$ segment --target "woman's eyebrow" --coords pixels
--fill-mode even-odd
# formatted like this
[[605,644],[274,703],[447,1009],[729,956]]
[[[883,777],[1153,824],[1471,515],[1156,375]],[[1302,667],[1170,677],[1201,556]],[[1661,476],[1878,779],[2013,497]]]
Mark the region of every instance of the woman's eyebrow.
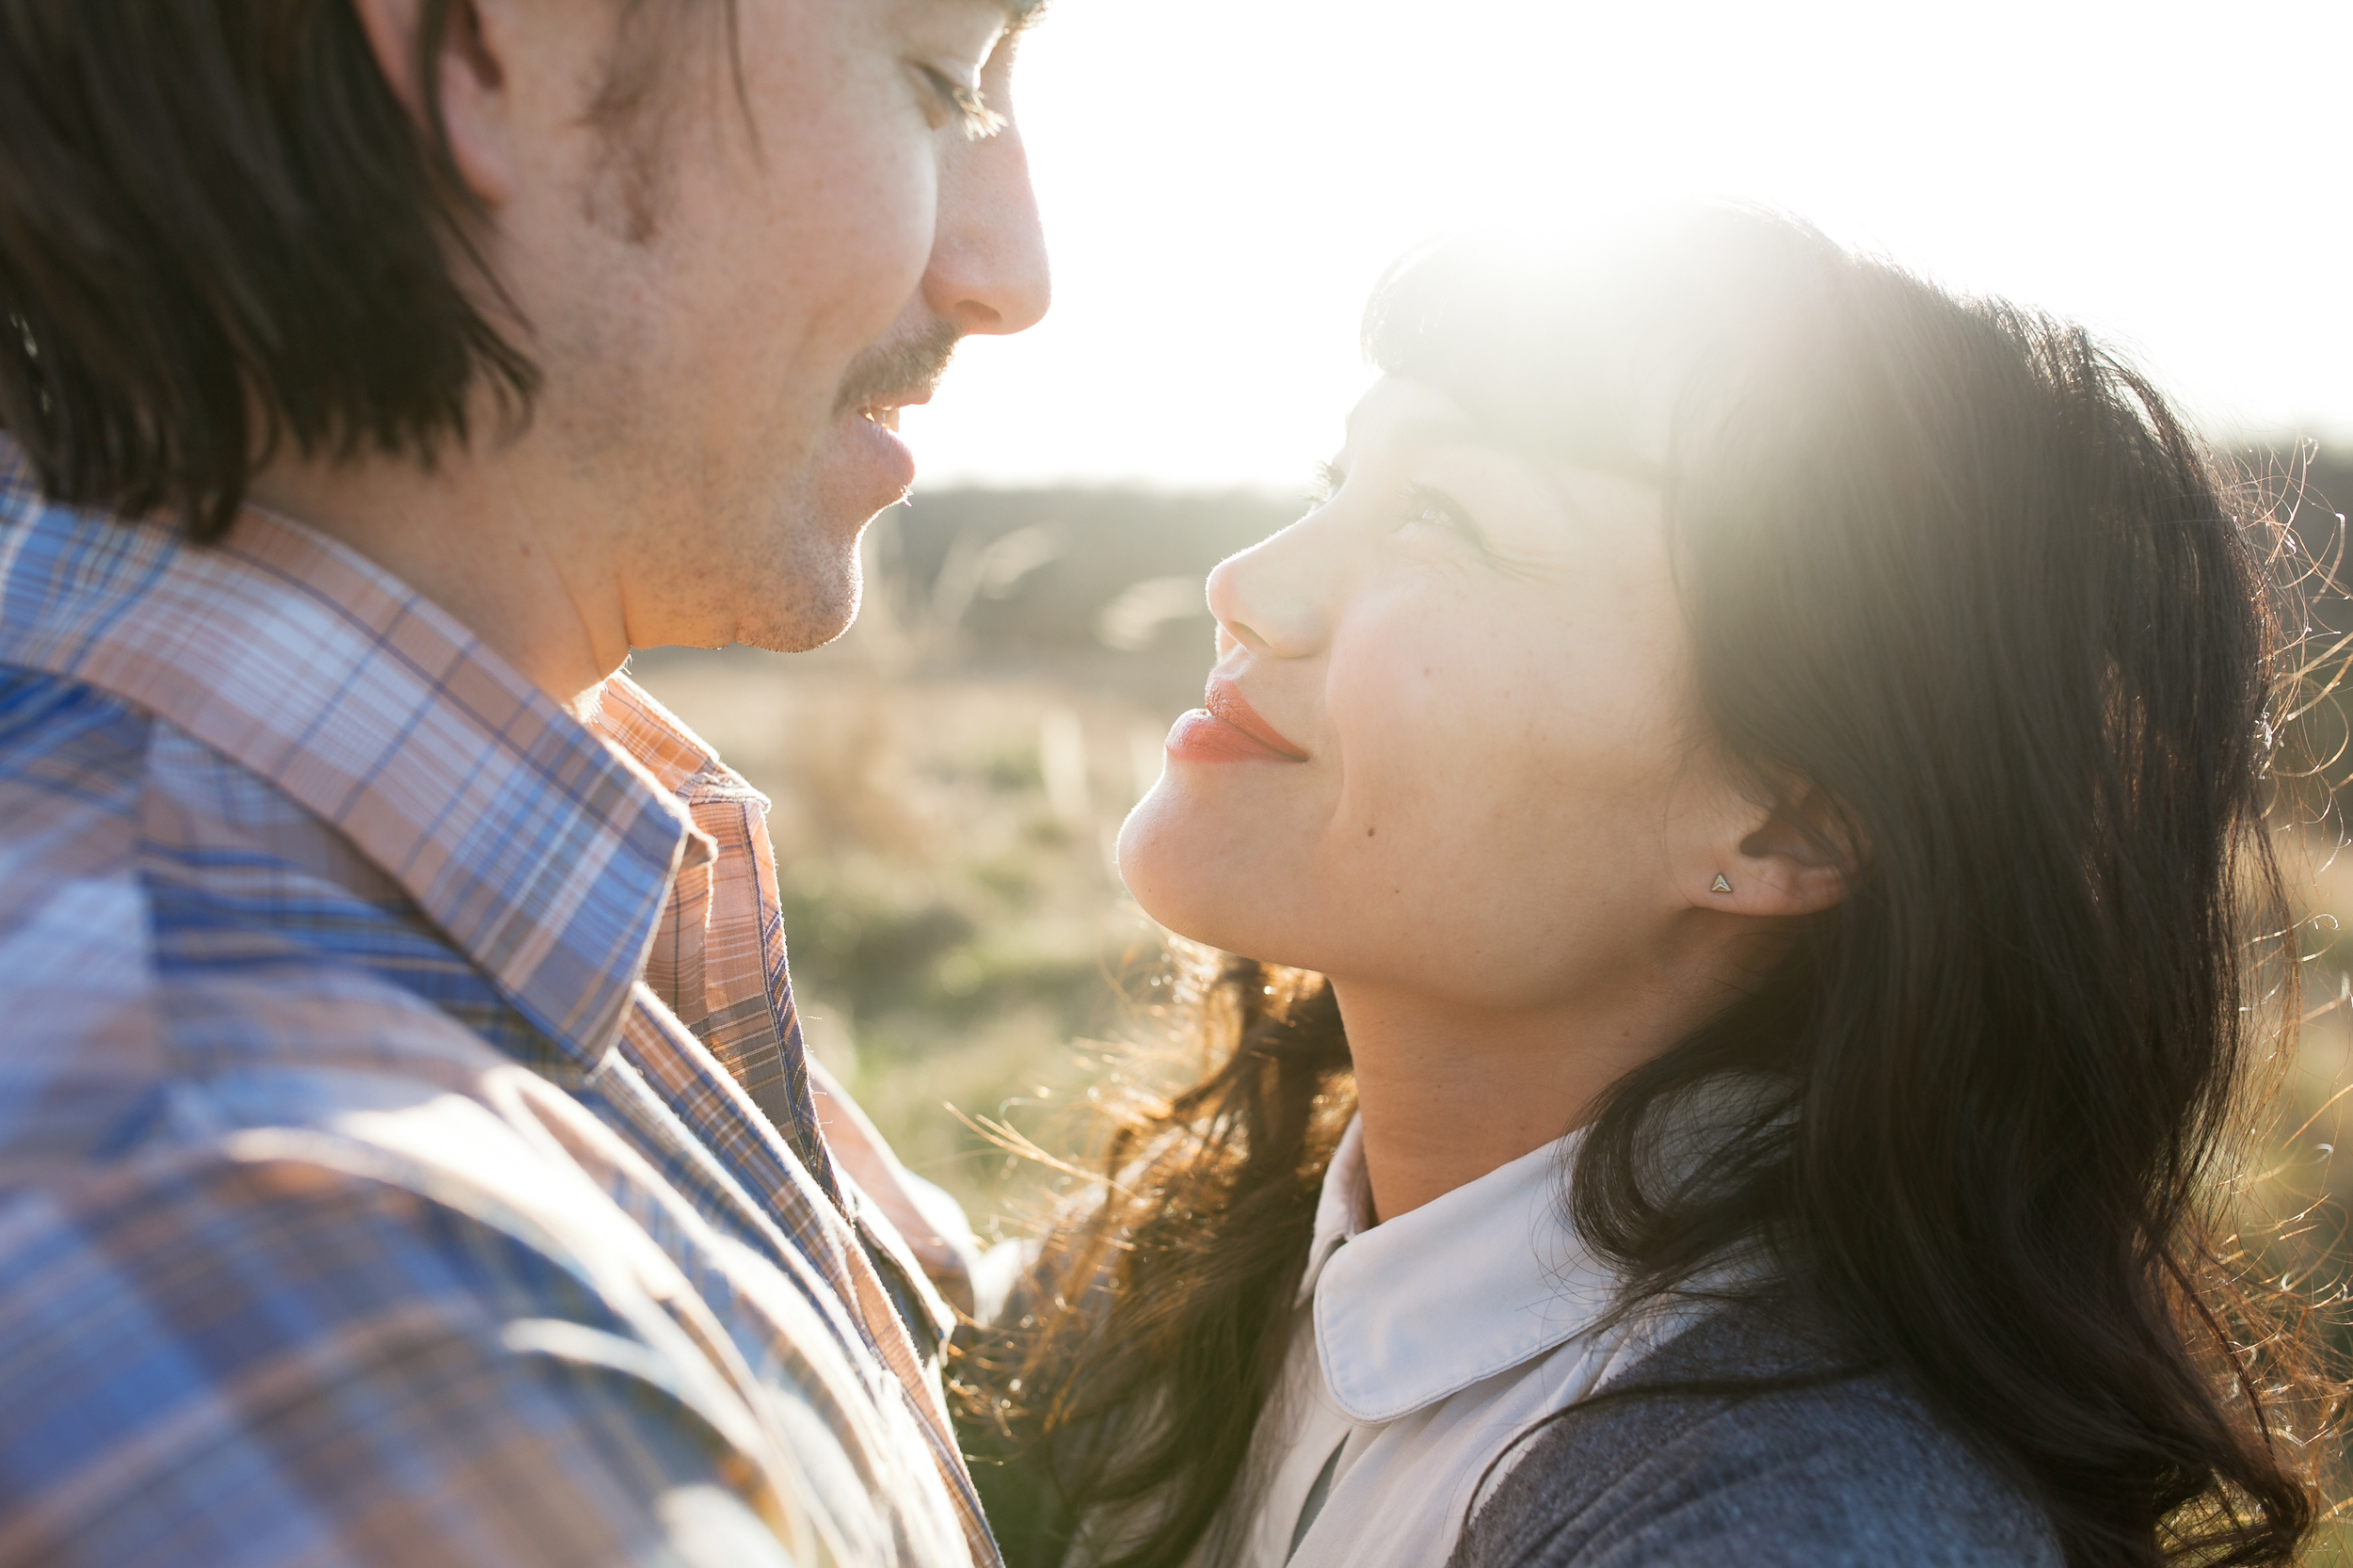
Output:
[[1492,439],[1465,417],[1458,414],[1427,416],[1402,422],[1391,429],[1390,438],[1394,443],[1428,446],[1465,444],[1492,444]]
[[[1493,440],[1468,418],[1459,413],[1424,415],[1404,419],[1389,426],[1384,433],[1387,445],[1412,444],[1432,445],[1466,443],[1490,444]],[[1355,414],[1353,410],[1345,422],[1345,450],[1358,444]]]

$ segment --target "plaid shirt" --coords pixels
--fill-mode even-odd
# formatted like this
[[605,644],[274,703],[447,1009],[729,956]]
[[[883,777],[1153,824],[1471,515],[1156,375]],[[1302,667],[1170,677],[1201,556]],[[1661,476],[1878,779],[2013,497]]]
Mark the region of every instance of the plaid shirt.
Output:
[[0,444],[0,1564],[995,1564],[930,1361],[947,1320],[894,1234],[825,1154],[790,996],[763,800],[625,678],[608,683],[593,728],[568,716],[439,610],[356,554],[287,522],[250,512],[220,548],[191,549],[169,525],[104,520],[44,503],[15,446]]

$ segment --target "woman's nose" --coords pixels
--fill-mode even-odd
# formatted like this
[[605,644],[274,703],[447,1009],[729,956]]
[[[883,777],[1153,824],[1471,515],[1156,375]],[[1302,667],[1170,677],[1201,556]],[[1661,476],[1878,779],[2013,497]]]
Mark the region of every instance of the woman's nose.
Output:
[[1211,571],[1208,584],[1209,603],[1224,635],[1257,651],[1280,658],[1307,657],[1321,648],[1329,622],[1321,573],[1315,569],[1311,541],[1303,536],[1299,523],[1225,560]]

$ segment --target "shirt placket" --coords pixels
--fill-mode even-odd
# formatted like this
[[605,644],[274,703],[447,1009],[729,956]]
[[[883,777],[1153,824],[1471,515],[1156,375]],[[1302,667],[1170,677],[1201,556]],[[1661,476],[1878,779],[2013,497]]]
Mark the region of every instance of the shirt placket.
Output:
[[[977,1562],[997,1559],[926,1353],[915,1342],[905,1313],[879,1270],[896,1263],[862,1232],[864,1221],[846,1206],[810,1102],[805,1050],[791,993],[776,875],[766,826],[765,799],[745,786],[713,782],[706,773],[687,781],[681,792],[707,853],[690,853],[679,874],[649,956],[647,982],[753,1100],[838,1208],[831,1219],[852,1232],[837,1252],[846,1274],[847,1293],[877,1355],[897,1378],[921,1420],[941,1477],[954,1496]],[[897,1296],[914,1292],[913,1281],[902,1279]]]

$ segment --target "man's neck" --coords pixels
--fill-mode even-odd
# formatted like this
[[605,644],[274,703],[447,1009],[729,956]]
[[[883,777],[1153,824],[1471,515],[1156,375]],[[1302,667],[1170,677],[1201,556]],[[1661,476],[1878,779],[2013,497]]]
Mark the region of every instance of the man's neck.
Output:
[[597,690],[629,655],[625,605],[597,530],[575,500],[559,497],[549,485],[531,483],[529,462],[519,453],[444,450],[430,468],[404,459],[372,456],[343,464],[281,459],[257,477],[249,493],[253,504],[313,528],[360,552],[450,614],[566,710],[585,719],[593,711]]

